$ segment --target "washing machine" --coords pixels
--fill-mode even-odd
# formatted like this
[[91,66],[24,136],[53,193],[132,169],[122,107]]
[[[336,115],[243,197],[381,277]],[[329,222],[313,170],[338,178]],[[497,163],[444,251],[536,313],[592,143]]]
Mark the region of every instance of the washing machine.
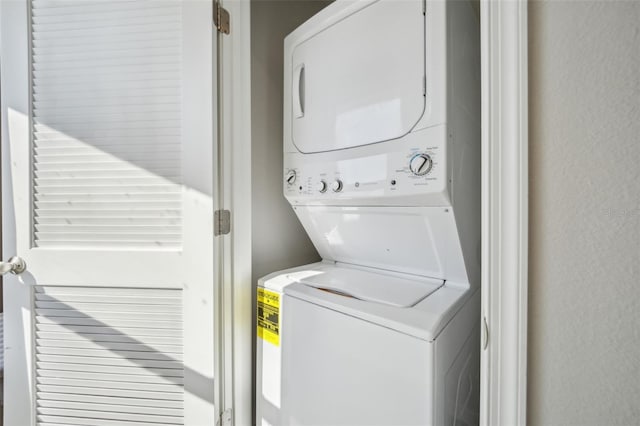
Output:
[[462,0],[435,1],[405,0],[335,1],[285,38],[284,87],[284,153],[283,192],[323,260],[317,263],[274,273],[258,281],[256,380],[256,424],[262,425],[470,425],[478,423],[479,371],[480,193],[480,113],[479,20],[470,2]]

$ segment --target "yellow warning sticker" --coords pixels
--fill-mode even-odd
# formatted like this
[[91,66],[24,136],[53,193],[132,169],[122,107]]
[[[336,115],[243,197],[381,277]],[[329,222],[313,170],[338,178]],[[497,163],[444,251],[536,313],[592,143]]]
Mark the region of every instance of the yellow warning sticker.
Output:
[[279,316],[280,298],[279,294],[262,288],[258,288],[257,299],[257,335],[264,340],[273,344],[279,347]]

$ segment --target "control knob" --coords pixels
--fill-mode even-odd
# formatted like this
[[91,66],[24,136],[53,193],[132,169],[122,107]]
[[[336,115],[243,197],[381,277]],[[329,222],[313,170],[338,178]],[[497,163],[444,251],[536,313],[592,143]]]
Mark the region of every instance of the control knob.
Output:
[[343,187],[343,184],[341,180],[337,179],[332,183],[331,188],[333,192],[338,192],[342,191]]
[[324,180],[320,180],[317,185],[316,187],[318,191],[318,192],[322,193],[326,192],[327,188],[327,184]]
[[296,182],[297,175],[295,171],[296,170],[288,170],[286,174],[285,175],[285,180],[287,183],[287,184],[291,186],[292,185]]
[[409,163],[409,167],[412,173],[417,176],[423,176],[430,172],[433,164],[431,157],[425,153],[421,153],[413,156]]

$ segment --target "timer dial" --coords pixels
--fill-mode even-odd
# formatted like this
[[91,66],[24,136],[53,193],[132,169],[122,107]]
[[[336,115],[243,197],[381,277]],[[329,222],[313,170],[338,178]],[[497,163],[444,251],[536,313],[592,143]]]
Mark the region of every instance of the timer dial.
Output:
[[288,170],[285,175],[285,180],[287,184],[291,186],[292,185],[296,182],[297,176],[295,170]]
[[343,188],[343,184],[341,180],[337,179],[339,180],[336,180],[332,183],[331,188],[333,192],[341,192]]
[[429,173],[432,167],[433,163],[432,159],[428,154],[424,153],[420,153],[413,156],[409,163],[409,167],[412,173],[417,176],[423,176]]
[[327,184],[324,180],[320,180],[317,185],[316,187],[317,187],[318,192],[323,193],[327,191]]

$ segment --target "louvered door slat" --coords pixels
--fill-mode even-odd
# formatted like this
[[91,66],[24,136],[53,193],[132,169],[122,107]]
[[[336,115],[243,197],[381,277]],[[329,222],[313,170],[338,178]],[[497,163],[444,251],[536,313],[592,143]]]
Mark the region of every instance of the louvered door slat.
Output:
[[129,320],[142,321],[162,321],[175,323],[177,326],[181,326],[181,313],[168,314],[159,312],[140,310],[136,312],[132,312],[126,309],[121,308],[117,308],[113,311],[94,310],[70,311],[63,309],[35,309],[37,315],[52,317],[53,322],[58,318],[85,318],[100,315],[103,321],[125,317]]
[[[149,110],[157,112],[165,112],[176,114],[180,112],[179,105],[167,103],[163,103],[158,105],[124,104],[113,105],[103,104],[93,106],[92,111],[93,114],[99,114],[104,117],[129,115],[134,114],[135,117],[145,117]],[[90,115],[83,107],[78,105],[68,106],[64,108],[54,108],[45,106],[40,106],[40,117],[44,120],[50,120],[63,119],[72,121],[77,119],[81,120],[85,119]],[[44,85],[60,83],[64,83],[70,85],[85,85],[91,81],[85,77],[76,76],[76,77],[63,77],[40,81],[36,80],[35,84]],[[135,83],[133,82],[154,81],[158,78],[163,80],[176,77],[175,73],[171,74],[167,73],[159,77],[149,76],[141,76],[139,81],[130,76],[124,81]],[[124,79],[120,75],[116,75],[114,83],[120,79]],[[162,140],[161,136],[154,136],[153,140]],[[107,77],[103,77],[102,81],[110,82]]]
[[[47,405],[55,405],[59,401],[75,402],[80,403],[129,406],[139,408],[156,409],[162,407],[174,410],[182,410],[182,404],[176,401],[160,400],[147,400],[139,398],[109,397],[79,394],[60,394],[43,392],[39,392],[38,397],[43,401],[47,401]],[[144,412],[142,411],[134,411],[137,412]]]
[[[91,326],[65,325],[59,325],[56,323],[47,323],[49,324],[37,323],[35,327],[36,332],[42,331],[45,332],[69,332],[81,334],[101,334],[110,335],[112,334],[113,328],[105,326]],[[119,327],[118,330],[124,334],[136,338],[149,336],[152,337],[158,337],[162,336],[180,338],[182,334],[181,331],[170,329],[145,329],[126,327]]]
[[71,356],[93,358],[112,358],[138,360],[167,360],[182,361],[182,354],[173,352],[159,352],[112,349],[104,347],[97,349],[73,348],[69,348],[57,346],[42,346],[37,349],[39,354],[67,355]]
[[72,402],[60,401],[46,401],[46,403],[42,405],[43,409],[41,410],[43,414],[51,414],[51,411],[48,412],[44,410],[51,409],[86,410],[91,411],[98,411],[116,413],[149,414],[159,416],[181,417],[183,413],[181,409],[174,409],[158,407],[141,407],[121,405],[115,405],[93,404]]
[[147,384],[147,383],[168,385],[179,384],[184,384],[183,377],[161,377],[156,374],[146,376],[142,375],[128,374],[117,375],[110,373],[92,373],[84,371],[47,370],[41,369],[39,372],[39,378],[53,378],[70,380],[71,379],[83,379],[99,381],[131,382],[141,384]]
[[36,316],[36,324],[43,324],[72,325],[91,327],[115,327],[145,329],[158,329],[181,330],[182,324],[171,321],[158,321],[154,319],[140,320],[130,319],[127,315],[123,315],[117,318],[107,318],[105,317],[98,319],[91,317],[73,318],[75,317],[52,317]]
[[126,381],[122,380],[118,381],[90,380],[86,380],[73,378],[64,378],[39,376],[37,380],[37,384],[48,385],[56,385],[70,387],[87,387],[103,389],[114,389],[119,391],[134,390],[157,392],[180,395],[183,390],[174,383],[146,383]]
[[34,7],[33,16],[40,16],[50,15],[60,16],[77,15],[84,16],[91,13],[106,13],[110,12],[115,13],[139,9],[146,10],[150,7],[148,2],[143,6],[137,1],[127,0],[129,1],[118,1],[118,8],[115,12],[111,2],[103,0],[93,0],[90,2],[82,2],[71,0],[32,0]]
[[89,416],[93,419],[118,420],[145,422],[150,422],[170,424],[175,424],[180,422],[180,418],[166,415],[140,414],[104,411],[78,410],[70,409],[42,407],[38,411],[43,415],[72,416],[80,416],[84,417]]
[[[181,158],[182,94],[181,71],[181,10],[178,2],[115,3],[60,2],[49,0],[32,1],[32,31],[33,171],[33,235],[36,246],[43,247],[178,249],[182,243],[182,223],[178,219],[182,216]],[[43,227],[47,217],[59,217],[65,222]],[[67,186],[46,180],[63,178],[73,179]],[[104,228],[123,224],[123,219],[134,219],[125,227]],[[89,180],[98,174],[102,180]],[[99,221],[90,220],[99,216]]]
[[[112,27],[99,27],[97,28],[88,28],[51,31],[43,31],[38,33],[34,33],[34,40],[45,38],[52,40],[62,40],[72,44],[75,38],[90,37],[100,38],[100,36],[110,36],[114,28]],[[132,39],[136,39],[138,34],[153,32],[160,32],[165,29],[168,31],[178,31],[180,27],[176,19],[169,20],[160,18],[155,22],[150,22],[145,24],[137,25],[122,26],[117,33],[120,35],[127,35]]]
[[102,300],[85,300],[85,302],[69,301],[63,303],[52,297],[46,298],[41,296],[36,298],[36,307],[44,309],[57,309],[64,310],[70,307],[80,310],[84,313],[90,315],[96,312],[107,312],[128,313],[145,312],[141,315],[152,313],[172,314],[181,313],[180,307],[172,304],[171,298],[167,301],[160,299],[157,300],[164,303],[146,303],[146,300],[130,298],[131,300],[121,298],[120,300],[112,298],[113,302]]
[[96,303],[95,294],[98,294],[100,298],[100,303],[104,303],[158,305],[173,305],[176,303],[180,303],[180,299],[164,296],[164,293],[142,292],[136,292],[136,289],[129,289],[124,296],[121,291],[115,292],[105,288],[100,288],[99,291],[92,292],[86,289],[82,294],[78,294],[66,289],[61,289],[57,292],[38,292],[34,295],[36,300],[49,301],[58,301],[57,296],[65,295],[65,300],[69,303]]
[[99,396],[120,397],[128,397],[145,399],[166,400],[174,400],[180,394],[175,393],[135,390],[101,387],[96,383],[97,386],[93,387],[71,386],[58,385],[36,384],[36,390],[44,392],[49,392],[65,394],[82,394]]
[[39,426],[58,426],[67,425],[90,426],[167,426],[167,423],[157,423],[133,421],[133,422],[118,420],[112,420],[92,419],[89,424],[85,420],[74,417],[51,416],[47,415],[38,415],[37,417]]
[[[36,364],[37,414],[41,425],[46,422],[67,424],[67,418],[77,419],[79,424],[96,425],[103,421],[141,422],[141,424],[181,424],[184,386],[183,350],[181,334],[182,324],[181,290],[156,289],[120,289],[77,287],[58,287],[36,286],[34,300],[36,332],[35,344]],[[131,398],[126,409],[117,409],[123,398]],[[94,329],[99,327],[103,333],[83,333],[84,329]],[[42,326],[56,326],[56,332],[42,331]],[[126,333],[125,327],[133,327],[137,334]],[[159,405],[166,408],[164,413],[157,412]],[[76,397],[84,395],[85,403]],[[157,400],[169,403],[160,405]]]
[[83,364],[69,364],[61,362],[38,362],[37,366],[41,371],[62,372],[75,372],[82,375],[86,372],[97,372],[109,374],[120,374],[124,377],[129,377],[133,379],[138,378],[145,380],[148,378],[162,380],[169,378],[172,383],[179,383],[184,381],[182,369],[156,368],[145,368],[141,369],[133,367],[125,367]]

